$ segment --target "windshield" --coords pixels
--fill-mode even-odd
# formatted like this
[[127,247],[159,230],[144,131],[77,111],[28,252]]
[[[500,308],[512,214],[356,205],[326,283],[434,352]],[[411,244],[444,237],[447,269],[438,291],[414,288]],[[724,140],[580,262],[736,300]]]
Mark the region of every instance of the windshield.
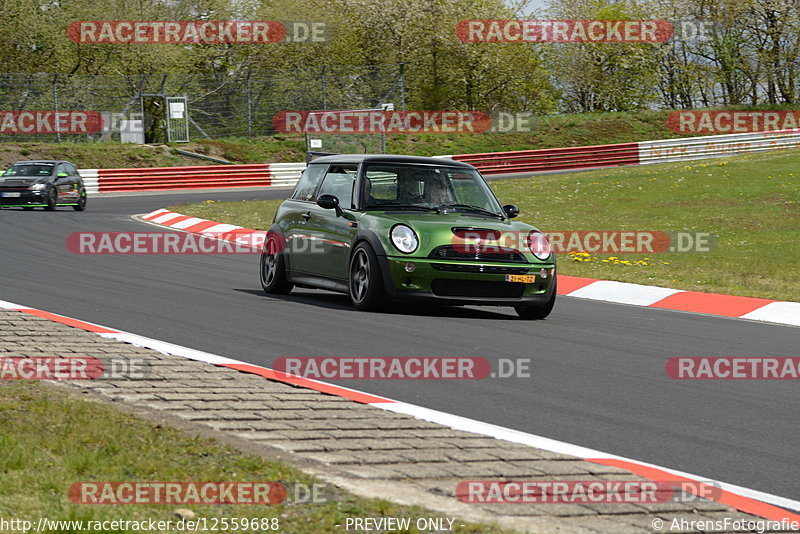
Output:
[[369,164],[365,171],[365,182],[362,192],[362,205],[367,208],[416,207],[422,209],[451,210],[486,214],[501,217],[503,213],[501,207],[492,192],[477,171],[470,169],[443,166],[410,164]]
[[47,176],[51,175],[53,168],[53,164],[15,164],[8,168],[3,174],[3,176],[19,176],[30,177]]

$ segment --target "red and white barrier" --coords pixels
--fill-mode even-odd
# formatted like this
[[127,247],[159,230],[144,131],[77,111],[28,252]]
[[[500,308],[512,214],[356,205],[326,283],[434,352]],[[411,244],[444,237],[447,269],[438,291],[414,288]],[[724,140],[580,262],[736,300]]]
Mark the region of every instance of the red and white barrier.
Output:
[[471,164],[487,175],[496,174],[530,173],[563,170],[573,170],[701,159],[800,147],[800,129],[707,136],[594,146],[491,153],[441,156]]
[[472,164],[483,174],[506,174],[594,168],[638,164],[639,160],[639,148],[637,142],[620,144],[520,151],[478,154],[453,155],[444,157]]
[[293,186],[305,168],[305,163],[283,163],[277,164],[220,165],[148,168],[92,169],[79,171],[90,193],[146,191],[218,188],[268,186]]

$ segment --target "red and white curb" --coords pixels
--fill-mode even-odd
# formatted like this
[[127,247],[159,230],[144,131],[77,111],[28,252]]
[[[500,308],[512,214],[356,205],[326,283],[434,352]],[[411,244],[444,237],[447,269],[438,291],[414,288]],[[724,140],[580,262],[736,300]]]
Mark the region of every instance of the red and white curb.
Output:
[[184,215],[164,209],[160,209],[137,217],[142,220],[163,227],[212,237],[237,243],[248,246],[252,246],[259,242],[251,236],[258,234],[266,235],[266,231],[258,231],[237,226]]
[[558,275],[558,294],[574,297],[617,303],[738,318],[795,326],[800,326],[800,302],[779,301],[768,299],[699,292],[613,281]]
[[[767,299],[690,291],[654,286],[562,275],[558,275],[558,295],[608,302],[753,320],[800,327],[800,302],[779,301]],[[260,231],[183,215],[163,208],[139,217],[143,220],[165,227],[194,233],[209,234],[219,238],[249,244],[256,242],[249,236]]]
[[780,522],[800,521],[800,516],[785,509],[800,511],[800,502],[786,498],[699,476],[556,440],[503,427],[363,392],[357,390],[285,373],[210,353],[83,321],[54,313],[0,300],[0,309],[18,311],[91,332],[107,338],[154,350],[163,353],[258,375],[273,380],[341,397],[391,412],[403,414],[458,430],[530,446],[561,454],[574,456],[589,462],[620,468],[648,479],[687,482],[687,489],[701,493],[704,486],[712,485],[722,490],[717,492],[714,500],[743,512]]

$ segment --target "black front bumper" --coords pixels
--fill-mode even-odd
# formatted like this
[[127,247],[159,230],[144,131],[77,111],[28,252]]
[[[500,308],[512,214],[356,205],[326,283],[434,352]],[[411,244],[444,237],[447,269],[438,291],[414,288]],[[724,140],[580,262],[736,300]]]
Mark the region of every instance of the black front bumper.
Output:
[[[27,206],[44,206],[47,204],[46,199],[47,190],[33,191],[29,189],[22,189],[0,188],[0,207]],[[20,196],[9,196],[9,194],[18,195]]]

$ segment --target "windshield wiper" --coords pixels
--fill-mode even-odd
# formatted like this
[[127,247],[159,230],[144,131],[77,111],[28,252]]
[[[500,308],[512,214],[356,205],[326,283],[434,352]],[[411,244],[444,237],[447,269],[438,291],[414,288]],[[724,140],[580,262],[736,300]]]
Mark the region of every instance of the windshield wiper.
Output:
[[492,216],[497,218],[504,219],[504,216],[486,209],[477,206],[466,204],[459,204],[453,204],[441,205],[440,208],[460,208],[475,211],[484,214]]
[[365,207],[366,210],[374,209],[389,210],[397,209],[398,210],[411,210],[409,209],[417,210],[430,211],[438,213],[441,209],[438,207],[424,206],[420,205],[404,204],[378,204]]

